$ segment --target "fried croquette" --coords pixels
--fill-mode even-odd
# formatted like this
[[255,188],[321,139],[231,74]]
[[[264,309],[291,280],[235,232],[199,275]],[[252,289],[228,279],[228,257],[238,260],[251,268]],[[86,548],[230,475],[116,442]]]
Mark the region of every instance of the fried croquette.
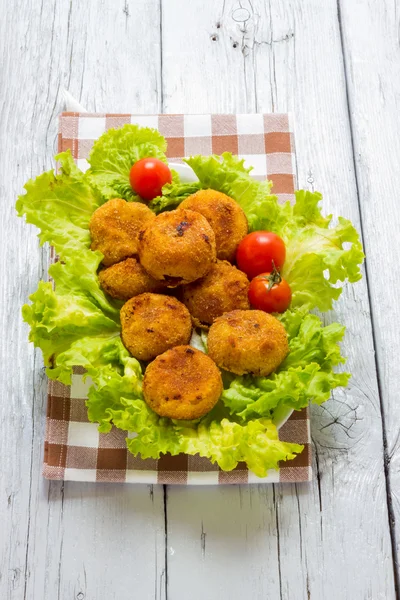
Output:
[[121,334],[124,345],[135,358],[146,361],[151,360],[158,355],[175,346],[189,343],[191,335],[192,326],[189,312],[185,306],[175,298],[158,294],[144,293],[128,300],[121,309],[120,313],[122,333]]
[[136,202],[127,202],[122,199],[115,198],[107,202],[98,208],[93,214],[90,220],[89,227],[92,241],[91,246],[91,250],[98,250],[104,255],[103,264],[109,266],[138,253],[138,239],[139,233],[142,227],[151,220],[155,219],[155,215],[146,205]]
[[146,292],[159,292],[165,289],[165,285],[149,276],[145,270],[135,258],[127,258],[127,259],[104,269],[99,272],[99,279],[100,285],[105,292],[114,298],[126,301],[136,296]]
[[210,189],[199,191],[185,199],[180,205],[180,208],[192,210],[198,212],[204,216],[211,226],[215,234],[216,242],[217,258],[223,260],[233,261],[235,256],[236,250],[238,245],[248,232],[248,225],[246,216],[239,204],[230,197],[220,192]]
[[266,376],[275,370],[287,356],[289,349],[286,331],[282,324],[270,314],[257,310],[235,310],[217,318],[210,328],[208,336],[208,351],[209,355],[219,367],[236,374],[241,375],[249,373],[258,376]]
[[152,410],[162,417],[183,420],[190,420],[200,418],[213,408],[222,394],[223,388],[221,374],[214,362],[205,353],[185,345],[175,347],[162,354],[149,364],[146,370],[143,382],[143,391],[145,400]]
[[194,325],[199,327],[206,328],[218,317],[227,312],[237,309],[241,309],[245,310],[250,308],[248,297],[249,282],[246,275],[233,266],[227,261],[217,261],[204,277],[183,287],[182,290],[182,300],[191,314]]
[[139,240],[139,250],[140,262],[147,272],[154,278],[165,282],[171,287],[191,282],[204,276],[216,259],[216,252],[214,232],[206,219],[200,213],[188,210],[178,209],[159,214],[156,218],[147,224],[140,233]]

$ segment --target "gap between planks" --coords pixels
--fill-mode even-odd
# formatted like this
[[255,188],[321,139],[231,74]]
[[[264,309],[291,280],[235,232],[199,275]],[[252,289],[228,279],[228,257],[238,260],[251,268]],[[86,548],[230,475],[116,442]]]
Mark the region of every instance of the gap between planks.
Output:
[[[400,598],[400,584],[399,567],[396,542],[395,515],[393,504],[393,496],[391,486],[391,479],[389,467],[390,459],[388,450],[385,407],[383,402],[380,367],[378,359],[378,351],[375,330],[376,322],[373,305],[371,299],[370,280],[367,255],[365,258],[365,275],[369,309],[371,317],[372,333],[372,338],[374,350],[374,358],[381,415],[383,450],[383,457],[386,491],[386,497],[388,516],[388,523],[390,534],[392,554],[393,572],[395,591],[396,597]],[[349,71],[346,56],[346,51],[343,33],[343,28],[341,6],[341,0],[337,0],[337,13],[343,64],[345,83],[346,98],[349,127],[356,187],[357,199],[360,219],[361,238],[364,242],[363,215],[360,198],[359,185],[359,176],[355,154],[355,150],[354,131],[349,90]]]

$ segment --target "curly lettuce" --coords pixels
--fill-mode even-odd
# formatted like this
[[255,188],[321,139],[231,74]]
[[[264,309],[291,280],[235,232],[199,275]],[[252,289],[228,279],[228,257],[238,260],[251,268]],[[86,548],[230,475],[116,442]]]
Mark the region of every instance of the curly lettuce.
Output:
[[89,419],[99,423],[99,431],[106,433],[111,430],[112,424],[120,429],[136,433],[134,437],[127,437],[127,446],[131,452],[144,458],[159,458],[160,454],[177,455],[181,453],[198,454],[215,462],[224,470],[234,469],[239,462],[246,462],[250,469],[260,477],[265,477],[269,469],[279,468],[279,461],[292,459],[302,450],[303,446],[280,441],[277,429],[270,418],[250,420],[245,424],[231,418],[222,403],[208,415],[196,422],[182,422],[160,417],[147,406],[142,395],[142,375],[140,365],[124,348],[119,337],[111,336],[106,338],[87,338],[74,342],[69,349],[58,355],[55,367],[48,370],[49,377],[57,379],[64,378],[66,371],[77,365],[83,366],[94,383],[89,390],[87,403]]
[[178,173],[172,169],[172,182],[163,186],[162,195],[155,198],[149,203],[149,207],[157,214],[168,210],[172,210],[178,207],[183,200],[192,194],[196,193],[201,187],[199,182],[193,182],[189,183],[181,182]]
[[276,196],[271,195],[271,182],[256,182],[251,176],[251,169],[246,169],[242,161],[227,152],[220,156],[195,156],[186,161],[198,177],[202,188],[211,188],[222,192],[232,197],[241,205],[248,219],[250,231],[266,230],[275,232],[284,239],[287,250],[286,260],[281,274],[290,284],[292,292],[292,307],[302,307],[308,310],[316,308],[322,311],[331,310],[333,301],[338,299],[341,293],[341,284],[347,281],[353,283],[361,278],[360,266],[364,257],[358,233],[350,221],[340,217],[336,226],[332,226],[332,216],[322,217],[320,205],[322,194],[302,190],[295,193],[295,202],[292,206],[289,202],[280,205]]
[[119,129],[111,129],[102,135],[94,144],[88,160],[90,167],[86,174],[89,181],[102,195],[106,200],[117,197],[130,201],[140,201],[140,197],[131,189],[129,177],[132,165],[140,159],[148,157],[155,157],[167,163],[165,154],[167,145],[164,137],[156,130],[135,125],[126,125]]
[[277,371],[268,377],[256,377],[248,376],[236,377],[222,395],[223,402],[231,412],[245,421],[250,418],[271,416],[277,407],[287,406],[296,410],[302,409],[311,402],[321,404],[330,398],[331,390],[339,386],[346,386],[351,375],[347,373],[335,373],[334,367],[345,361],[340,352],[339,343],[343,337],[345,328],[336,323],[323,327],[320,317],[297,310],[298,311],[287,311],[280,318],[288,334],[290,352]]
[[18,198],[16,205],[16,209],[19,216],[25,216],[27,222],[36,226],[40,230],[39,237],[41,245],[47,242],[54,247],[59,256],[63,259],[79,253],[85,254],[90,246],[90,235],[88,227],[91,215],[104,201],[100,194],[90,185],[84,173],[77,168],[70,152],[68,151],[55,156],[60,168],[60,174],[55,174],[53,170],[44,173],[34,180],[30,180],[24,185],[26,193]]
[[[99,423],[99,431],[106,432],[114,425],[128,432],[127,445],[131,452],[146,457],[158,458],[163,453],[178,454],[182,452],[207,457],[225,470],[230,470],[243,460],[253,472],[262,477],[272,468],[278,468],[280,461],[293,459],[303,446],[280,441],[273,417],[285,406],[299,410],[310,402],[320,403],[326,401],[334,387],[347,385],[349,374],[334,371],[343,360],[339,345],[345,329],[337,323],[324,327],[319,317],[308,313],[311,307],[327,310],[340,293],[339,282],[359,280],[363,254],[358,236],[351,223],[342,218],[334,228],[329,217],[323,217],[319,207],[321,195],[297,191],[295,205],[281,205],[271,193],[271,183],[254,181],[242,161],[231,155],[192,158],[187,160],[199,179],[197,183],[182,183],[175,173],[172,183],[150,205],[155,212],[173,209],[190,193],[208,187],[221,191],[236,199],[246,213],[251,230],[270,229],[285,238],[288,256],[282,273],[292,286],[293,298],[291,309],[280,317],[289,337],[290,354],[275,373],[268,377],[240,377],[223,373],[224,391],[216,407],[202,419],[191,422],[175,421],[157,416],[145,403],[142,391],[142,366],[123,346],[120,336],[119,303],[106,296],[99,286],[97,272],[103,255],[90,250],[89,220],[94,210],[108,199],[117,196],[130,201],[140,200],[129,186],[129,170],[134,162],[146,156],[155,156],[165,161],[165,139],[154,130],[128,125],[118,130],[110,130],[94,144],[90,158],[90,169],[84,174],[76,167],[69,152],[58,155],[60,174],[51,171],[26,184],[26,193],[17,200],[17,213],[40,229],[40,243],[50,242],[62,260],[50,266],[49,273],[54,283],[40,282],[38,289],[23,308],[23,317],[30,327],[30,340],[42,350],[49,378],[70,384],[73,366],[82,366],[92,382],[88,395],[87,407],[90,420]],[[207,334],[193,335],[193,344],[207,352]]]
[[[178,454],[182,452],[204,456],[215,462],[224,470],[230,470],[243,461],[260,477],[266,476],[268,469],[277,468],[280,460],[289,460],[302,450],[302,446],[281,442],[273,419],[274,408],[284,405],[299,410],[311,401],[320,403],[328,398],[332,388],[347,383],[348,374],[334,374],[333,367],[343,361],[338,344],[343,334],[343,327],[336,324],[323,327],[320,318],[298,310],[286,312],[281,318],[288,334],[291,352],[276,374],[269,377],[224,377],[225,387],[221,400],[213,411],[196,422],[181,422],[159,417],[145,403],[142,392],[142,369],[140,363],[132,357],[121,342],[118,313],[112,318],[106,316],[89,291],[81,287],[77,278],[72,292],[65,283],[79,270],[80,264],[71,259],[67,265],[54,264],[51,268],[57,292],[53,290],[51,284],[41,283],[37,292],[31,296],[32,303],[24,307],[24,318],[31,326],[31,340],[42,349],[50,378],[69,384],[74,366],[82,366],[93,383],[89,391],[87,404],[90,421],[98,422],[100,431],[109,432],[112,424],[137,435],[127,438],[128,450],[143,457],[157,458],[163,453]],[[204,334],[192,343],[205,351],[206,341]]]
[[[87,285],[89,265],[86,265],[86,272],[81,270],[81,259],[77,256],[77,262],[71,261],[66,264],[56,263],[50,267],[49,272],[57,287],[55,292],[52,283],[41,281],[36,292],[29,297],[31,303],[23,306],[22,311],[23,317],[30,327],[29,340],[42,349],[45,365],[51,366],[60,366],[59,355],[71,348],[75,342],[80,342],[84,348],[90,338],[108,336],[112,334],[119,336],[120,328],[118,307],[107,301],[106,297],[98,285],[95,266],[98,259],[92,263],[92,285]],[[64,373],[60,379],[63,383],[69,383],[73,364],[59,371]]]

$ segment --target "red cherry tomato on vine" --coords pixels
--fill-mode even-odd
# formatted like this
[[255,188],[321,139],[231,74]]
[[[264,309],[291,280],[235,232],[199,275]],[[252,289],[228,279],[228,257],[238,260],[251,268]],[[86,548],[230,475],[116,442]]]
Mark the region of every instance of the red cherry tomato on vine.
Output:
[[286,255],[286,249],[285,244],[279,236],[272,232],[260,231],[256,231],[245,236],[237,248],[236,259],[238,268],[247,274],[250,279],[262,273],[273,271],[274,267],[280,270],[284,263]]
[[132,167],[130,171],[130,183],[133,190],[143,199],[149,201],[161,195],[163,186],[167,183],[171,183],[172,179],[172,174],[167,164],[156,158],[149,157],[137,161]]
[[250,303],[255,309],[262,310],[269,313],[275,312],[282,313],[287,310],[290,304],[292,295],[290,287],[286,280],[282,279],[278,271],[275,270],[271,273],[266,273],[256,276],[251,282],[249,288],[248,295]]

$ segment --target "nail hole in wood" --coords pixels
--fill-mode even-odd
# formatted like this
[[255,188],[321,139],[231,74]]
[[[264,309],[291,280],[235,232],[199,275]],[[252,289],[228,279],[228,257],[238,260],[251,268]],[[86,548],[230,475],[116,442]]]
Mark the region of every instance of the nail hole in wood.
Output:
[[250,12],[246,9],[241,7],[236,9],[232,12],[232,16],[233,20],[239,23],[242,23],[250,19]]
[[238,47],[238,43],[236,42],[234,42],[232,46],[234,47],[232,48],[237,48]]
[[221,23],[219,22],[216,23],[216,27],[217,29],[221,28]]
[[218,36],[216,34],[212,34],[214,35],[211,35],[211,40],[214,41],[218,41]]

